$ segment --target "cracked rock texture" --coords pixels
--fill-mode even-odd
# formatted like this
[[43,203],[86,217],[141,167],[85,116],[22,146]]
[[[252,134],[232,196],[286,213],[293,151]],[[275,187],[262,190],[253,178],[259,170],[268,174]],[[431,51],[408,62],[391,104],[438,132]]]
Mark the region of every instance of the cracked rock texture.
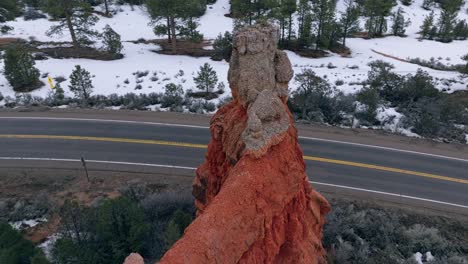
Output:
[[291,64],[286,54],[276,48],[278,37],[276,28],[269,26],[250,26],[235,33],[233,54],[229,74],[229,81],[234,100],[220,109],[212,118],[210,127],[212,136],[206,156],[206,160],[197,170],[197,175],[193,185],[193,193],[196,199],[197,217],[185,231],[184,236],[165,254],[159,263],[227,263],[295,263],[325,263],[325,252],[322,246],[322,227],[325,222],[325,215],[330,209],[328,202],[318,193],[311,188],[306,175],[302,151],[298,144],[298,135],[293,123],[293,118],[286,105],[288,94],[288,83],[293,76]]

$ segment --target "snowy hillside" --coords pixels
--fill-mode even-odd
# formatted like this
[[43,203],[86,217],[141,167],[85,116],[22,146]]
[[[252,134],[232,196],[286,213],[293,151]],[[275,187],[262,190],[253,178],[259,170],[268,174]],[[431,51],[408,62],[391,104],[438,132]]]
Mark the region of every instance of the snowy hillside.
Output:
[[[62,76],[68,78],[75,64],[80,64],[94,75],[93,81],[95,88],[94,93],[107,95],[112,93],[123,94],[131,92],[142,93],[161,92],[165,84],[172,82],[182,84],[185,89],[193,89],[193,76],[201,65],[208,62],[216,69],[220,81],[226,82],[228,64],[225,62],[215,62],[207,58],[195,58],[184,56],[175,56],[161,55],[151,51],[159,48],[155,45],[124,42],[125,59],[114,61],[99,61],[83,59],[50,59],[36,62],[41,73],[47,73],[52,77]],[[303,68],[311,67],[319,76],[325,76],[332,84],[339,79],[345,82],[337,88],[349,94],[362,88],[358,83],[366,79],[369,68],[367,64],[371,61],[379,59],[392,63],[396,66],[396,72],[402,74],[415,72],[420,66],[403,62],[377,54],[374,51],[394,56],[402,59],[417,58],[428,60],[432,57],[438,58],[445,64],[453,64],[462,63],[460,57],[468,52],[468,41],[457,41],[447,44],[434,41],[418,41],[417,33],[424,18],[429,12],[420,7],[422,0],[416,0],[411,7],[402,6],[405,10],[412,23],[407,30],[408,38],[390,37],[378,39],[369,39],[353,38],[348,40],[348,45],[352,52],[351,58],[344,58],[335,54],[325,58],[317,59],[303,58],[291,52],[288,52],[297,74]],[[101,17],[95,28],[100,30],[107,24],[111,25],[122,37],[124,41],[134,41],[141,38],[148,39],[156,38],[151,28],[148,24],[151,20],[144,9],[136,7],[133,12],[128,6],[122,6],[119,13],[112,18]],[[208,7],[206,14],[200,20],[200,30],[206,38],[213,39],[220,33],[232,30],[233,21],[223,15],[229,12],[229,0],[219,0],[213,5]],[[16,37],[26,39],[34,38],[40,41],[68,41],[69,37],[66,33],[60,37],[48,37],[45,33],[54,22],[43,19],[32,21],[27,21],[19,18],[14,21],[7,23],[15,29],[4,37]],[[137,71],[145,71],[156,72],[160,81],[154,82],[149,81],[150,75],[139,80],[143,88],[135,91],[137,78],[132,74]],[[442,79],[459,79],[459,73],[439,71],[424,68],[431,76]],[[467,88],[465,84],[460,82],[452,84],[440,81],[437,88],[453,91]],[[14,92],[4,77],[0,74],[0,91],[5,96],[14,96]],[[31,93],[38,96],[46,96],[50,89],[45,87]],[[467,12],[461,11],[460,18],[468,18]],[[180,69],[184,72],[184,76],[175,77]],[[68,81],[61,86],[67,90]],[[338,10],[343,5],[339,1]],[[468,8],[466,3],[463,11]],[[41,78],[45,82],[47,78]],[[292,84],[292,90],[296,85]]]

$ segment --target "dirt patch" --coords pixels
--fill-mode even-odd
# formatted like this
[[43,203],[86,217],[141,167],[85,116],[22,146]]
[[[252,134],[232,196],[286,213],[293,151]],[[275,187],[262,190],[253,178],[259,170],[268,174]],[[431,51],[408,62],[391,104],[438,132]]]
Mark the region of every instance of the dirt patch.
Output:
[[123,58],[123,56],[109,53],[104,51],[100,51],[93,48],[87,47],[55,47],[53,48],[47,48],[37,49],[36,51],[42,52],[53,58],[57,59],[70,58],[79,58],[96,60],[107,61],[115,60]]
[[203,91],[201,92],[192,92],[188,93],[188,96],[195,98],[202,98],[208,100],[210,100],[218,98],[220,94],[224,93],[220,91],[214,92],[209,92]]
[[371,49],[371,51],[382,56],[396,60],[401,62],[410,63],[410,62],[404,59],[396,57],[397,56],[394,56],[380,52],[373,49]]
[[322,50],[318,50],[302,49],[303,50],[298,50],[294,51],[294,52],[303,57],[310,58],[323,58],[328,56],[330,54],[327,52]]
[[42,81],[38,80],[33,84],[27,86],[16,88],[14,88],[15,93],[16,92],[27,93],[33,91],[42,87],[45,85]]
[[448,95],[449,99],[450,100],[456,103],[458,102],[463,104],[464,105],[468,108],[468,91],[464,90],[465,91],[457,91],[453,93]]
[[202,42],[198,43],[193,42],[185,40],[177,40],[177,49],[174,53],[171,43],[166,40],[162,40],[160,39],[152,41],[153,43],[158,44],[161,48],[161,50],[155,50],[155,52],[159,54],[170,55],[185,55],[193,57],[210,57],[214,55],[214,51],[210,49],[206,49],[212,44],[206,40]]
[[[40,54],[36,57],[41,60],[46,58],[48,56],[56,59],[73,58],[79,58],[97,60],[108,61],[115,60],[123,58],[123,55],[119,54],[113,54],[105,51],[99,50],[89,47],[71,47],[71,43],[67,42],[42,42],[36,41],[32,42],[28,42],[25,40],[17,38],[0,38],[0,50],[6,48],[12,44],[23,44],[27,47],[30,52],[36,53]],[[51,47],[42,48],[40,47],[45,45]]]
[[0,38],[0,49],[4,49],[8,47],[8,46],[12,44],[16,44],[25,42],[24,40],[17,38]]

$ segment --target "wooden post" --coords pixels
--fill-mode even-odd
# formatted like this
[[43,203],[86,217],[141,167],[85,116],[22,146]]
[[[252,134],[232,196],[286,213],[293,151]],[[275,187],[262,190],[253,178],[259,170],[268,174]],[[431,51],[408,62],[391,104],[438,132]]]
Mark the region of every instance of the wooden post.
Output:
[[88,170],[87,168],[85,159],[82,157],[81,156],[81,161],[85,171],[87,180],[89,183],[90,181]]

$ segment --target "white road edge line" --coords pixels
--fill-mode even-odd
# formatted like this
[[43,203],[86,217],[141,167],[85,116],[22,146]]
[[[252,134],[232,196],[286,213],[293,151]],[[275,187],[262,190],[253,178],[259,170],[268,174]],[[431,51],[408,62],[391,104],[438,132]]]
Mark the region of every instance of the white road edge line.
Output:
[[[435,200],[417,197],[399,194],[392,193],[359,188],[341,185],[331,184],[312,181],[308,181],[312,184],[321,185],[332,187],[352,190],[365,192],[372,193],[389,196],[397,197],[434,203],[446,205],[468,209],[468,206]],[[109,164],[122,165],[138,166],[155,167],[170,168],[188,170],[196,170],[196,167],[189,167],[168,165],[156,164],[144,163],[122,162],[114,161],[92,160],[86,160],[87,163]],[[36,158],[14,157],[0,157],[0,160],[16,160],[39,161],[48,161],[71,162],[82,162],[78,159],[66,159],[44,158]]]
[[[106,119],[97,119],[75,118],[46,117],[0,117],[0,119],[19,119],[42,120],[50,120],[73,121],[102,122],[115,123],[139,124],[148,125],[164,126],[181,127],[203,129],[210,129],[206,126],[186,125],[182,124],[166,123],[153,122],[135,121],[124,120]],[[406,150],[380,146],[357,143],[342,141],[326,139],[311,137],[299,136],[299,138],[307,140],[327,142],[339,144],[343,144],[384,150],[405,153],[413,154],[432,157],[465,162],[468,162],[468,159],[464,159],[428,153]]]
[[[123,165],[152,167],[156,167],[171,168],[189,170],[196,170],[196,168],[192,167],[177,166],[169,165],[152,164],[146,163],[138,163],[126,162],[110,161],[94,160],[90,160],[86,159],[86,163],[93,163],[108,164]],[[41,161],[74,162],[81,162],[81,160],[77,159],[69,159],[47,158],[37,158],[17,157],[0,157],[0,160],[13,160],[36,161]]]
[[204,129],[208,129],[210,128],[206,126],[186,125],[182,124],[164,123],[155,122],[135,121],[125,120],[103,119],[98,119],[76,118],[70,118],[48,117],[0,117],[0,119],[19,119],[40,120],[73,121],[79,121],[96,122],[119,123],[135,124],[152,125],[164,126],[181,127],[193,128]]
[[347,186],[331,184],[319,182],[309,181],[311,184],[328,186],[338,188],[346,189],[365,192],[378,194],[402,198],[416,200],[434,203],[447,205],[457,207],[468,209],[468,206],[457,204],[451,203],[435,200],[417,197],[405,195],[386,192],[372,190],[366,189]]

